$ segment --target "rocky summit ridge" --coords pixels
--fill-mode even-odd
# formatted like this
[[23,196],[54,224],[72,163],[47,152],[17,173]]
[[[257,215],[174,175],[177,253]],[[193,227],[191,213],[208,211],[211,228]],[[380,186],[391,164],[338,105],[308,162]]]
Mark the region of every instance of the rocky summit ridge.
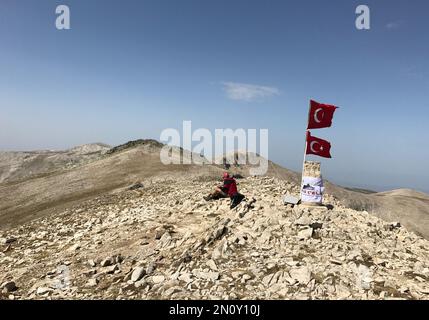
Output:
[[235,210],[229,210],[229,199],[207,202],[202,199],[217,182],[211,177],[154,178],[143,182],[137,187],[110,194],[106,194],[79,204],[58,214],[44,217],[0,233],[0,299],[427,299],[429,295],[429,242],[421,237],[408,231],[398,223],[383,221],[373,215],[344,207],[332,196],[325,196],[326,207],[285,206],[281,201],[284,193],[298,194],[300,187],[292,182],[269,177],[250,177],[239,180],[239,190],[248,197]]

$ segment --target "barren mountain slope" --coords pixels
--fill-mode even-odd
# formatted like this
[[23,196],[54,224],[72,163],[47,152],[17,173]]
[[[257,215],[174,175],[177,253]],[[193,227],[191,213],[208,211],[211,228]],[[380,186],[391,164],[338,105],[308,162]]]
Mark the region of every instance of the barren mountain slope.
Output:
[[145,188],[101,196],[52,216],[33,221],[0,234],[0,283],[3,287],[1,297],[7,299],[49,298],[56,299],[158,299],[208,299],[353,299],[427,299],[429,295],[429,242],[398,225],[385,222],[366,212],[359,212],[343,207],[331,196],[326,197],[326,202],[333,205],[333,209],[297,206],[293,208],[284,206],[281,199],[284,192],[297,193],[300,185],[282,180],[266,177],[240,179],[240,190],[250,198],[257,201],[250,207],[248,200],[231,212],[228,199],[210,202],[202,201],[202,196],[216,181],[209,177],[189,176],[182,178],[173,175],[153,179]]
[[[119,190],[137,182],[145,183],[154,177],[174,174],[178,177],[186,176],[219,177],[223,169],[222,166],[210,165],[163,165],[160,161],[159,155],[162,145],[158,142],[151,140],[138,140],[113,148],[87,163],[82,160],[77,167],[46,172],[42,175],[20,181],[4,183],[0,184],[0,229],[4,229],[44,215],[58,212],[74,203]],[[381,193],[369,194],[348,190],[325,181],[327,193],[333,195],[347,207],[359,210],[365,210],[388,221],[398,221],[411,230],[429,239],[429,195],[411,190],[404,190]],[[299,174],[281,167],[270,161],[267,175],[298,184],[300,180]],[[249,167],[245,165],[237,167],[233,165],[230,169],[230,173],[236,173],[245,176],[249,176]],[[190,153],[185,152],[185,157],[190,157]]]
[[50,151],[46,150],[42,151],[20,152],[0,152],[0,183],[22,180],[55,171],[74,168],[78,166],[100,158],[110,148],[107,144],[95,143],[75,147],[71,149],[63,151]]
[[[171,165],[165,166],[160,162],[159,153],[159,148],[150,143],[140,145],[136,147],[113,153],[108,156],[70,170],[57,171],[46,173],[40,177],[29,178],[24,181],[11,182],[0,184],[0,229],[9,227],[61,209],[73,202],[80,201],[108,192],[157,176],[168,174],[193,172],[196,168],[192,166]],[[209,168],[203,172],[210,172]]]

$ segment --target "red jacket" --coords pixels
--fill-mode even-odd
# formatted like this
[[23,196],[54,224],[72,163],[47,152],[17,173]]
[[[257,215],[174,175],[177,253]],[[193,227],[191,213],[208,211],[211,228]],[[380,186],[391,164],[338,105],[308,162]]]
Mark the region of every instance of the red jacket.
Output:
[[233,197],[238,192],[236,182],[234,178],[225,178],[223,187],[225,191],[228,195],[229,197]]

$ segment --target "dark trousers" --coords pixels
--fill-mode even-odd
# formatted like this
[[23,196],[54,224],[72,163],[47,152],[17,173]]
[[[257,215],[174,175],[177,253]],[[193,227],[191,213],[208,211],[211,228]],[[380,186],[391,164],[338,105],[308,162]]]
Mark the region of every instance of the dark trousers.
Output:
[[245,196],[237,192],[237,193],[232,196],[231,197],[230,209],[232,209],[239,205],[241,202],[245,197]]

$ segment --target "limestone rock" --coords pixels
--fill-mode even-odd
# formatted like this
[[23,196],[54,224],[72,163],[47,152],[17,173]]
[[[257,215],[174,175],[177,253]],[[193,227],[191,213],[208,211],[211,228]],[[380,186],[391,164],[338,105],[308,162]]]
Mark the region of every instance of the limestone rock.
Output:
[[43,295],[53,292],[53,289],[46,287],[41,287],[37,288],[37,292],[36,290],[37,295]]
[[[206,202],[201,198],[219,182],[192,169],[185,178],[178,171],[140,181],[146,187],[134,192],[122,189],[77,204],[60,212],[0,233],[0,273],[3,277],[0,293],[2,298],[23,299],[256,299],[429,299],[429,256],[429,242],[396,223],[385,222],[367,212],[350,209],[329,194],[325,194],[324,201],[332,205],[329,210],[324,207],[285,206],[282,200],[283,194],[299,194],[299,184],[270,177],[251,177],[240,179],[239,190],[249,198],[257,201],[250,207],[246,207],[246,200],[234,212],[229,209],[229,198]],[[5,285],[5,280],[19,284],[19,288],[14,290],[12,283]],[[239,212],[247,212],[241,218]]]
[[216,271],[218,270],[218,268],[215,262],[211,259],[207,261],[206,264],[211,270]]
[[164,282],[165,278],[163,275],[159,275],[157,276],[153,276],[152,279],[153,283],[158,284]]
[[310,218],[306,216],[303,216],[299,218],[300,219],[295,220],[294,224],[296,225],[305,226],[309,226],[312,222],[311,218]]
[[299,268],[291,269],[289,273],[292,279],[296,280],[297,281],[301,284],[306,285],[310,282],[311,278],[311,273],[308,267],[303,267]]
[[136,282],[142,278],[146,273],[146,271],[144,267],[136,267],[132,273],[131,277],[131,281]]
[[100,265],[102,266],[100,267],[107,267],[113,265],[115,263],[115,259],[112,257],[108,257],[110,258],[105,258],[105,259],[101,261]]
[[149,275],[153,274],[153,272],[154,272],[156,268],[156,264],[154,262],[150,262],[147,266],[146,270],[146,274]]
[[298,238],[301,240],[306,240],[311,238],[313,234],[313,229],[311,228],[307,228],[298,232]]
[[99,280],[95,278],[91,279],[89,279],[86,285],[86,287],[96,287],[98,284]]

